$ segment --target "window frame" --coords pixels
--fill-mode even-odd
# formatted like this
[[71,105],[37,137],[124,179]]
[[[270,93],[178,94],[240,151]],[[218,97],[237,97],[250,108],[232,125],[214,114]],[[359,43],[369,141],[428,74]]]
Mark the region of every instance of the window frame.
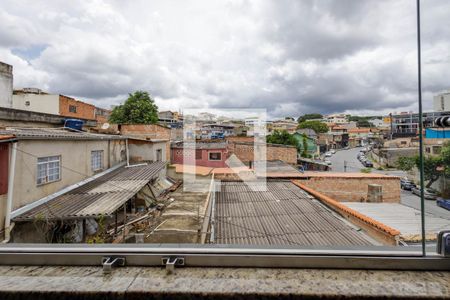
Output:
[[[218,151],[210,151],[212,152],[208,152],[208,161],[221,161],[222,159],[222,152]],[[219,159],[211,159],[211,154],[219,154]]]
[[445,258],[433,253],[430,247],[428,256],[423,256],[420,248],[412,247],[399,249],[394,247],[380,247],[376,250],[365,247],[345,247],[317,247],[313,249],[300,247],[293,248],[255,247],[251,246],[241,247],[229,245],[225,248],[221,245],[164,244],[148,245],[113,244],[103,245],[84,244],[80,245],[72,244],[5,244],[0,246],[0,265],[50,265],[101,266],[101,262],[104,257],[124,257],[126,266],[164,266],[163,259],[169,257],[183,257],[186,267],[260,267],[293,268],[311,268],[401,270],[450,270],[450,258]]
[[75,105],[69,105],[69,109],[68,107],[70,113],[77,113],[77,106]]
[[[53,156],[38,157],[37,160],[36,167],[37,165],[36,180],[36,186],[40,186],[48,184],[55,182],[60,181],[62,177],[61,170],[62,170],[61,166],[61,162],[62,158],[61,155],[51,155]],[[49,172],[50,168],[49,167],[50,163],[54,163],[57,162],[58,164],[58,178],[53,180],[48,180],[49,176],[50,178]],[[42,165],[46,165],[45,172],[46,170],[46,174],[45,177],[47,179],[43,182],[39,182],[40,177],[39,176],[40,171],[39,166]],[[56,157],[59,159],[55,160],[48,160],[43,162],[39,162],[40,159],[44,159],[57,158]],[[52,168],[50,169],[54,169],[56,168]]]
[[[91,153],[91,168],[92,172],[95,172],[100,171],[104,169],[104,162],[103,164],[104,156],[104,150],[92,150]],[[100,164],[99,168],[94,168],[94,160],[99,158],[97,158],[92,155],[99,153],[100,153],[100,158],[99,162]]]

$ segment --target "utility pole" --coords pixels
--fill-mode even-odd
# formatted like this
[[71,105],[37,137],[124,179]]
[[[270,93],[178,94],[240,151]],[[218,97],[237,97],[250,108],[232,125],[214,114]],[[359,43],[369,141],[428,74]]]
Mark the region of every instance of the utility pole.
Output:
[[348,161],[344,160],[344,172],[348,171],[347,170],[347,162]]

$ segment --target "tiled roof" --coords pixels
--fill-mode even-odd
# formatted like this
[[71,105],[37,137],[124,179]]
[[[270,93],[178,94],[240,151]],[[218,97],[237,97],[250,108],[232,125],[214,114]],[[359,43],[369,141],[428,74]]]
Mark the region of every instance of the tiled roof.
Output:
[[76,131],[72,131],[64,129],[48,128],[16,128],[12,129],[6,129],[0,130],[0,135],[13,135],[17,137],[17,139],[49,139],[72,140],[101,140],[122,139],[126,139],[126,137],[117,135],[97,134],[85,132]]
[[110,215],[143,188],[149,181],[158,176],[159,171],[164,168],[166,162],[156,162],[146,165],[130,167],[122,167],[110,173],[100,177],[73,190],[57,197],[30,210],[14,218],[14,221],[28,221],[40,219],[45,220],[74,219],[78,218],[95,217]]
[[267,191],[253,190],[243,182],[221,182],[220,190],[216,192],[215,213],[215,244],[287,245],[306,246],[333,246],[373,245],[368,237],[334,215],[314,198],[289,181],[268,181],[267,186]]
[[13,135],[4,135],[0,134],[0,142],[4,141],[8,141],[16,139],[15,138],[15,136]]

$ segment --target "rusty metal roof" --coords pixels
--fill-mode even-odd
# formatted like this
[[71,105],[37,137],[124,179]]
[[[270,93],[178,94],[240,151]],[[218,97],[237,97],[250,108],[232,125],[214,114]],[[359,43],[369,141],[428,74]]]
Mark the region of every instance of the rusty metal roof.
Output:
[[150,181],[158,176],[158,174],[165,166],[165,162],[156,162],[146,165],[130,167],[122,167],[110,173],[96,179],[69,192],[59,196],[24,213],[14,218],[13,221],[50,220],[75,219],[79,218],[96,217],[110,215],[137,193]]
[[215,215],[215,244],[271,245],[329,246],[373,245],[372,241],[365,235],[346,223],[331,212],[316,199],[289,181],[268,181],[266,191],[255,191],[242,182],[221,182],[220,190],[216,192]]

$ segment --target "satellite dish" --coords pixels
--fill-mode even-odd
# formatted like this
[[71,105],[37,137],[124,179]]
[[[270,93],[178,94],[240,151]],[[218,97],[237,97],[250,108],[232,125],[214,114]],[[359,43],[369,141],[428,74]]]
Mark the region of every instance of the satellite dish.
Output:
[[102,124],[101,128],[105,130],[109,128],[110,126],[110,124],[109,123],[106,123]]

